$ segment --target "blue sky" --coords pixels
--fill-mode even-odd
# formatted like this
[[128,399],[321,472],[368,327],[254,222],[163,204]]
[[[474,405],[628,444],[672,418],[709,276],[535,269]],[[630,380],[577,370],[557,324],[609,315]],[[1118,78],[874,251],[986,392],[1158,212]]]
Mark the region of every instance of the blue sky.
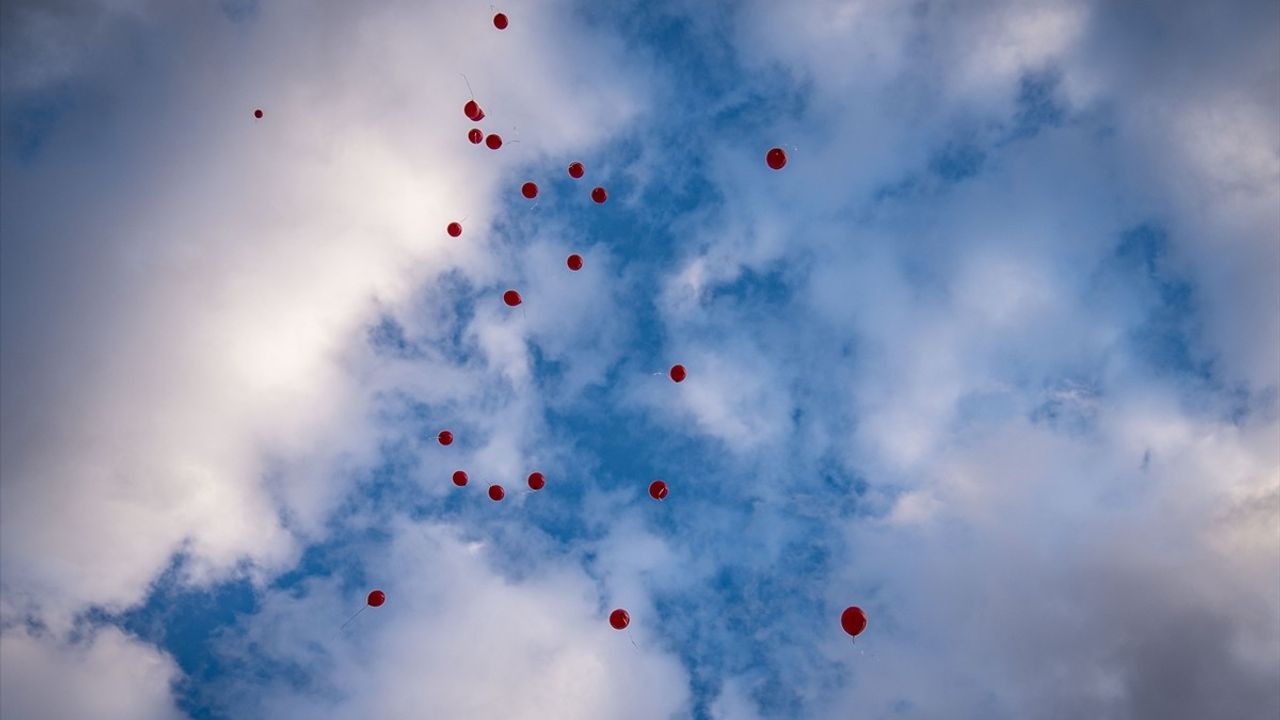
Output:
[[[495,31],[488,3],[377,2],[348,7],[229,1],[204,7],[83,0],[5,5],[0,80],[3,416],[0,521],[0,711],[16,718],[460,717],[493,718],[1265,718],[1280,706],[1280,45],[1274,4],[1017,2],[540,2],[505,8],[511,28]],[[463,72],[504,145],[497,153],[468,143]],[[866,608],[870,626],[854,646],[838,625],[846,605]],[[375,586],[389,601],[340,628]],[[627,636],[607,627],[612,607],[630,610]],[[764,152],[787,147],[788,167],[769,171]],[[690,369],[681,385],[656,374],[678,361]],[[645,495],[654,477],[672,486],[663,504]],[[524,490],[531,470],[547,474],[545,491]],[[519,288],[523,307],[502,306],[504,289]],[[499,505],[484,496],[491,481],[508,488]],[[541,187],[536,205],[519,194],[527,179]],[[570,251],[586,258],[579,274],[563,267]],[[596,183],[610,190],[602,207],[587,197]]]

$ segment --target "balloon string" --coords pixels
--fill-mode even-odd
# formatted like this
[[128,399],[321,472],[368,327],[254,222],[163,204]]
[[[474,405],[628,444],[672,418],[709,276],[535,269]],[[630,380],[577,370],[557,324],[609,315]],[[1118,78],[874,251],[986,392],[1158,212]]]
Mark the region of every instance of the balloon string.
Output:
[[343,629],[349,624],[360,614],[368,607],[367,605],[362,607],[345,622],[343,624],[339,629],[340,632]]
[[466,75],[462,73],[459,73],[463,78],[468,88],[469,94],[474,101],[474,93],[470,85]]
[[629,629],[627,629],[627,636],[634,648],[638,651],[638,646],[635,642]]

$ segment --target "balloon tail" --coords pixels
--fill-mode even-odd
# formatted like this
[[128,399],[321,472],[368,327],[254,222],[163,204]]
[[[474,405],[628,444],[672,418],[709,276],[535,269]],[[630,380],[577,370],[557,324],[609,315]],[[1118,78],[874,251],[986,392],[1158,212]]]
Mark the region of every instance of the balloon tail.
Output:
[[349,624],[365,610],[368,606],[367,605],[362,607],[345,622],[340,626],[339,631],[343,630]]
[[472,100],[474,100],[474,94],[466,75],[462,73],[459,73],[463,78],[468,88],[469,94]]

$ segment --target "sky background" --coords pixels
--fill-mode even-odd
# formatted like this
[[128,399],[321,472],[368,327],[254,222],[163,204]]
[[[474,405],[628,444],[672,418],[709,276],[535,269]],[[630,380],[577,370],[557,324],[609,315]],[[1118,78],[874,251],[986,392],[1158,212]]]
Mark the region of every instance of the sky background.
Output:
[[[1263,1],[916,0],[512,2],[500,33],[488,2],[4,0],[0,10],[0,713],[7,719],[461,718],[761,720],[767,718],[1262,718],[1280,715],[1280,4]],[[503,148],[469,145],[464,74]],[[871,621],[856,645],[840,630],[839,613],[861,605]],[[341,628],[373,587],[388,602]],[[630,610],[629,634],[608,627],[613,607]],[[681,385],[655,374],[679,361],[690,373]],[[775,144],[791,158],[779,173],[763,163]],[[672,488],[662,504],[645,494],[655,477]],[[523,485],[533,469],[548,477],[537,495]],[[507,287],[525,297],[516,311],[500,302]],[[491,481],[508,488],[501,504],[484,496]],[[526,180],[541,186],[536,204],[519,195]],[[570,251],[584,255],[581,273],[564,268]]]

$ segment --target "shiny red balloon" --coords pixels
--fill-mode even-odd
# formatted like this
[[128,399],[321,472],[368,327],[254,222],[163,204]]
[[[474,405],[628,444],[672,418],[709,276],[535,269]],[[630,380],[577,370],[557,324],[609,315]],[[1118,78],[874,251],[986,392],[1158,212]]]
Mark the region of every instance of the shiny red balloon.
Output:
[[497,484],[492,484],[488,490],[488,497],[495,502],[501,501],[505,496],[505,492],[502,486]]
[[538,187],[535,183],[530,181],[523,184],[521,190],[522,194],[525,198],[532,199],[536,198],[538,194]]
[[567,259],[567,267],[572,271],[578,271],[582,269],[583,265],[583,260],[581,256],[577,254],[571,254]]
[[503,30],[507,28],[509,23],[507,16],[502,13],[497,13],[493,19],[493,23],[496,28],[500,30]]
[[443,446],[447,446],[453,443],[454,437],[451,431],[447,430],[443,430],[438,435],[438,442]]
[[608,197],[605,188],[598,186],[592,190],[591,197],[596,203],[601,204],[605,203]]
[[628,627],[630,621],[629,614],[625,609],[618,608],[612,611],[609,617],[610,625],[617,630],[622,630]]
[[480,144],[484,139],[483,132],[478,128],[473,128],[468,133],[468,139],[473,144]]
[[367,597],[367,602],[368,606],[376,608],[382,606],[386,600],[386,596],[384,592],[380,590],[372,590]]
[[522,301],[520,294],[514,290],[507,290],[503,296],[503,300],[506,305],[513,307],[520,305]]
[[855,637],[865,630],[867,623],[867,617],[864,611],[860,607],[852,606],[844,610],[841,616],[841,625],[847,634]]
[[502,140],[500,136],[496,134],[491,134],[486,137],[485,142],[488,147],[493,150],[499,149],[502,145]]
[[545,478],[543,474],[535,471],[529,475],[527,481],[530,488],[535,491],[542,490],[545,486]]
[[669,375],[674,382],[679,383],[686,379],[687,375],[686,368],[681,364],[675,364],[670,368]]
[[667,484],[662,480],[654,480],[649,487],[649,493],[652,498],[660,501],[666,498],[669,492]]
[[780,170],[787,164],[787,157],[785,151],[779,147],[774,147],[767,152],[766,157],[766,161],[769,167],[775,170]]
[[482,112],[481,108],[473,98],[464,105],[464,113],[469,120],[478,121]]
[[462,226],[457,222],[450,222],[447,227],[447,233],[452,237],[459,237],[462,233]]
[[582,163],[574,161],[568,167],[568,173],[571,178],[576,179],[582,178],[584,174],[584,167]]
[[452,476],[452,480],[455,485],[461,487],[467,485],[469,478],[467,473],[462,470],[456,470]]
[[265,113],[260,109],[255,109],[254,114],[255,119],[262,119]]

